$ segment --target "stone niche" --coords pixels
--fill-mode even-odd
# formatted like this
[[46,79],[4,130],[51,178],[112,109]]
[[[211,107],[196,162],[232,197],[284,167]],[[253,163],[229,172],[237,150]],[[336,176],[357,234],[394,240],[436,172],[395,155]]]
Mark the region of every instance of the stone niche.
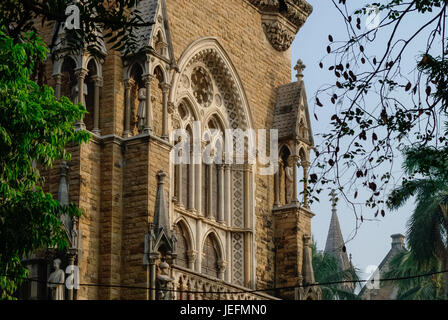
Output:
[[279,51],[285,51],[289,49],[297,33],[303,25],[308,17],[312,12],[312,6],[304,0],[247,0],[252,4],[257,7],[262,15],[262,26],[268,40],[275,49]]

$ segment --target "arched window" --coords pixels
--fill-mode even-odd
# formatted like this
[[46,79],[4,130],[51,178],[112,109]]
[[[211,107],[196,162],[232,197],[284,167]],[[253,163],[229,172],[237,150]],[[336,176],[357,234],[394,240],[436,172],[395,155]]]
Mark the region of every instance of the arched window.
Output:
[[75,76],[76,64],[74,60],[70,57],[65,57],[62,66],[61,71],[62,77],[61,82],[62,80],[61,87],[61,96],[65,96],[71,99],[73,98],[71,90],[77,83],[76,77]]
[[143,72],[142,67],[136,63],[131,67],[130,78],[133,80],[128,83],[129,88],[130,110],[130,117],[129,134],[134,136],[142,132],[145,126],[146,112],[146,91],[145,84],[143,78]]
[[189,266],[189,262],[188,255],[189,247],[187,238],[185,230],[181,223],[178,223],[175,230],[176,234],[177,241],[176,248],[177,253],[176,262],[177,265],[183,267],[188,268]]
[[176,118],[173,124],[173,130],[184,128],[186,129],[182,131],[182,134],[176,134],[174,144],[178,146],[177,154],[179,163],[174,164],[174,194],[177,205],[181,205],[185,209],[195,209],[195,171],[193,157],[193,133],[192,124],[195,120],[190,105],[186,102],[182,102],[177,106]]
[[190,160],[189,164],[185,163],[181,164],[182,168],[182,197],[181,201],[185,209],[186,208],[191,209],[191,197],[193,197],[192,191],[190,187],[192,182],[193,177],[192,173],[193,167],[191,160],[191,155],[193,151],[193,147],[192,145],[193,141],[192,136],[193,138],[191,127],[187,125],[186,132],[189,137],[189,148],[185,150],[190,152],[188,156]]
[[85,77],[85,81],[87,92],[85,95],[85,101],[86,105],[85,106],[88,113],[84,117],[84,122],[88,131],[93,131],[94,127],[94,120],[95,88],[95,83],[94,79],[98,76],[97,68],[94,60],[91,58],[87,66],[88,72],[86,79]]
[[205,239],[204,246],[202,253],[202,273],[210,276],[218,278],[219,274],[218,259],[219,261],[218,247],[214,238],[210,235]]
[[288,185],[287,187],[286,167],[288,166],[288,160],[291,154],[291,153],[288,147],[284,146],[285,147],[282,147],[279,156],[280,154],[280,163],[281,165],[278,172],[279,178],[279,189],[277,192],[279,193],[280,205],[284,205],[288,203],[287,194]]
[[206,239],[204,243],[203,249],[202,268],[202,273],[211,276],[219,278],[219,268],[218,263],[219,259],[218,248],[215,239],[210,234]]
[[219,187],[224,178],[222,165],[223,161],[223,149],[224,144],[223,137],[223,127],[215,117],[212,117],[207,124],[207,128],[209,130],[209,143],[213,152],[213,163],[209,164],[203,164],[202,183],[202,188],[203,202],[202,207],[207,216],[217,221],[223,218],[220,214],[218,214],[221,209],[220,206],[223,206],[222,200],[220,196],[223,194],[224,190],[219,190]]
[[162,136],[162,117],[163,119],[162,108],[163,99],[162,86],[166,80],[164,76],[164,73],[160,66],[157,66],[154,70],[154,75],[155,77],[151,84],[151,97],[154,101],[151,101],[152,105],[153,115],[153,129],[157,136]]

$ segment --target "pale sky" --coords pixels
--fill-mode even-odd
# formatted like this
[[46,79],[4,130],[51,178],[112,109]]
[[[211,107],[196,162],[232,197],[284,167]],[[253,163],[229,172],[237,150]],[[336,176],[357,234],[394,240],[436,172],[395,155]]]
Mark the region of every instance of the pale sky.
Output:
[[[346,39],[346,31],[342,19],[330,1],[314,0],[307,0],[315,9],[296,37],[292,47],[292,68],[296,63],[301,58],[307,67],[304,72],[304,79],[307,91],[314,137],[316,146],[320,144],[323,139],[316,135],[330,129],[330,118],[333,113],[329,104],[322,108],[315,108],[319,121],[316,121],[312,115],[314,111],[314,95],[317,89],[330,82],[334,82],[335,77],[328,72],[328,67],[321,70],[318,65],[321,60],[326,54],[326,48],[328,44],[328,35],[332,34],[335,41]],[[385,217],[378,216],[378,221],[365,222],[358,231],[357,235],[351,242],[347,243],[347,251],[352,254],[354,266],[364,271],[368,265],[379,265],[391,247],[391,235],[397,233],[406,234],[406,223],[414,207],[412,199],[406,206],[395,212],[387,212]],[[315,216],[312,220],[312,234],[316,241],[319,249],[324,249],[331,216],[331,202],[327,192],[323,192],[320,197],[320,203],[315,203],[311,206]],[[348,239],[355,227],[355,217],[351,208],[342,200],[338,204],[338,214],[344,239]],[[410,48],[413,55],[408,55],[403,64],[410,69],[415,67],[415,55],[420,47],[424,44],[424,38],[416,39],[418,45]],[[367,210],[363,213],[365,218],[372,218],[376,210],[371,212]],[[395,174],[398,178],[401,174],[400,161],[398,163]],[[416,27],[415,23],[420,24],[418,19],[413,20],[414,25],[408,27]],[[295,75],[296,73],[293,69],[293,81],[296,81]],[[365,3],[359,0],[359,6]],[[359,277],[366,278],[361,273]],[[403,32],[407,29],[405,24]],[[364,28],[364,21],[361,26]]]

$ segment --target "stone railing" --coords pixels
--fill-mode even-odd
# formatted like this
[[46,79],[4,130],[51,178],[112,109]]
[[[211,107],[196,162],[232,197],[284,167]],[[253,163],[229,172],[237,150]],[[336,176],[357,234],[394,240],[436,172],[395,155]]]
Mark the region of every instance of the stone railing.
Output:
[[198,273],[188,269],[176,266],[172,266],[172,275],[174,278],[174,287],[175,293],[174,295],[176,300],[280,300],[277,298],[269,295],[263,292],[258,292],[252,293],[250,289],[228,283],[222,280]]

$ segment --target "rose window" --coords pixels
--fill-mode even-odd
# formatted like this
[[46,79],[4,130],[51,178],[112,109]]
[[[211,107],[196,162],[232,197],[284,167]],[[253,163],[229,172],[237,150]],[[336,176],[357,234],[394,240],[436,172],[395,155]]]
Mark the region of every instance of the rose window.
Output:
[[192,72],[191,79],[193,92],[196,99],[199,104],[207,108],[211,103],[213,99],[213,87],[211,79],[209,75],[205,70],[205,69],[201,67],[196,67]]

